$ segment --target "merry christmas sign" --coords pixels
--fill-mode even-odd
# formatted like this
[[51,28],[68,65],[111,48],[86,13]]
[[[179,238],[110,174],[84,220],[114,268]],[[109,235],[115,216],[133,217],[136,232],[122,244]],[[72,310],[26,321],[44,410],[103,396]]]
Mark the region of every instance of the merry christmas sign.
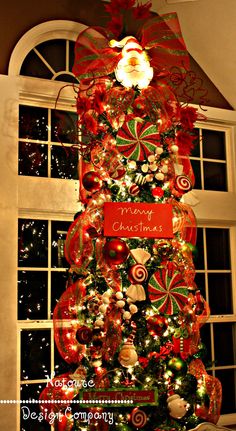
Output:
[[172,215],[172,208],[171,204],[143,203],[115,202],[106,202],[104,205],[104,235],[107,236],[132,237],[142,237],[165,238],[173,238]]
[[156,389],[147,390],[143,390],[128,388],[130,389],[122,388],[117,388],[113,389],[105,390],[99,389],[87,391],[80,391],[80,404],[85,404],[86,406],[90,400],[93,405],[109,404],[109,407],[115,407],[123,405],[133,405],[131,406],[140,405],[158,405],[158,394]]

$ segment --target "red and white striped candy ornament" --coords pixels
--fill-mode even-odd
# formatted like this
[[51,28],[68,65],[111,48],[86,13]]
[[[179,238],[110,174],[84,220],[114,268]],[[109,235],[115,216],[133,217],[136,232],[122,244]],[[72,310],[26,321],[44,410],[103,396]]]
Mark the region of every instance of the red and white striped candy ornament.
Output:
[[176,190],[181,194],[183,194],[189,192],[192,188],[192,184],[190,180],[187,176],[183,175],[178,175],[175,179],[175,185],[174,185]]
[[137,184],[133,184],[129,187],[128,191],[131,196],[136,196],[140,193],[140,189],[138,185]]
[[135,264],[129,268],[128,275],[129,281],[133,284],[139,284],[145,281],[147,281],[146,280],[148,276],[148,272],[145,266],[141,264]]
[[138,428],[142,428],[146,425],[147,421],[147,417],[146,413],[142,410],[141,410],[137,407],[132,410],[130,418],[131,422],[134,426],[134,427]]

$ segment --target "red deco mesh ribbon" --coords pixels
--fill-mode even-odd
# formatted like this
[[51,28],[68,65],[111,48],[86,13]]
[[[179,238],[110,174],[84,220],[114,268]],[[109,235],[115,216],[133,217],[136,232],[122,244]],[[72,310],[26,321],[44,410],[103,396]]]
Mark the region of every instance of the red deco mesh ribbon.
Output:
[[179,233],[181,239],[194,245],[196,244],[197,229],[196,226],[196,218],[192,209],[189,205],[173,200],[168,201],[172,204],[173,212],[173,233]]
[[212,376],[208,374],[204,366],[204,365],[200,359],[193,359],[189,365],[189,373],[195,376],[197,380],[202,380],[201,386],[203,384],[205,387],[206,392],[210,399],[210,402],[208,410],[205,408],[200,416],[200,413],[198,414],[201,418],[215,424],[218,422],[220,416],[220,412],[222,400],[222,387],[220,382],[217,378]]
[[[185,71],[189,68],[189,60],[187,50],[182,36],[178,19],[176,13],[166,14],[167,15],[158,16],[146,22],[143,26],[140,32],[141,46],[148,50],[151,64],[157,73],[163,70],[170,72],[170,69],[174,66],[181,68]],[[121,56],[121,51],[113,48],[109,47],[109,40],[104,28],[93,28],[91,27],[81,32],[78,37],[75,48],[75,60],[73,68],[73,72],[80,80],[85,79],[92,79],[110,74],[114,71]]]
[[52,379],[43,390],[40,395],[40,401],[53,401],[50,403],[40,403],[40,408],[44,414],[52,412],[56,413],[65,408],[69,406],[72,400],[76,397],[79,392],[79,384],[73,387],[72,381],[73,383],[74,381],[72,376],[70,372],[63,374]]
[[72,71],[80,80],[85,79],[92,79],[108,75],[114,71],[120,56],[117,51],[109,46],[109,41],[104,28],[96,28],[90,27],[80,33],[76,42],[75,49],[75,59]]
[[95,254],[96,254],[97,268],[99,269],[107,284],[111,289],[117,292],[117,291],[121,291],[122,286],[122,282],[121,277],[115,266],[107,263],[104,257],[103,253],[103,249],[106,242],[106,238],[101,237],[97,239],[96,243]]
[[121,327],[122,317],[122,313],[120,309],[117,309],[116,304],[110,306],[110,308],[106,313],[104,329],[105,329],[106,335],[103,345],[102,352],[103,358],[107,361],[114,357],[114,353],[115,354],[122,341],[122,331]]
[[151,66],[158,71],[165,70],[169,71],[174,66],[179,68],[186,72],[189,67],[189,57],[181,31],[179,22],[176,13],[172,13],[168,14],[162,15],[147,21],[143,26],[141,32],[141,45],[147,49],[150,59]]
[[63,359],[68,363],[79,363],[82,359],[86,351],[86,347],[78,342],[76,338],[76,333],[81,325],[79,318],[83,319],[80,315],[82,308],[81,304],[86,293],[86,287],[85,280],[81,279],[68,288],[61,296],[54,310],[53,317],[55,342],[59,352]]
[[84,212],[73,222],[68,231],[65,244],[65,256],[70,265],[74,266],[82,275],[87,273],[86,267],[87,268],[91,260],[93,253],[93,243],[92,239],[93,235],[90,235],[91,231],[97,235],[100,235],[103,227],[103,207],[105,202],[110,200],[110,192],[105,190],[97,192],[89,202]]

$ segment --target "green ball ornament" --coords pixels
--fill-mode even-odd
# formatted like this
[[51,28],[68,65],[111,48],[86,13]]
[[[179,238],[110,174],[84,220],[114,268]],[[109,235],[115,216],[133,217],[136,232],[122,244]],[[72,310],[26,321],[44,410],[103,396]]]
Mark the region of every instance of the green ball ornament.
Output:
[[174,357],[168,361],[167,367],[173,374],[176,377],[187,373],[187,363],[183,360],[180,358]]

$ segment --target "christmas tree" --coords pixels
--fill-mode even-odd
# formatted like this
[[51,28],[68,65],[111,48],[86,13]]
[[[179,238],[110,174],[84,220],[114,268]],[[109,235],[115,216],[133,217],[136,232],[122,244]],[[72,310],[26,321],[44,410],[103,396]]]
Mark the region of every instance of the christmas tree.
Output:
[[[217,423],[220,414],[221,386],[219,381],[207,373],[203,362],[200,329],[209,316],[209,308],[194,281],[195,272],[193,259],[196,241],[196,220],[192,209],[185,201],[194,185],[194,175],[188,158],[194,146],[194,124],[200,117],[198,111],[179,98],[179,88],[183,90],[189,67],[188,55],[176,14],[150,17],[151,2],[135,5],[135,0],[113,0],[104,6],[111,17],[107,28],[88,28],[79,35],[76,45],[74,71],[80,82],[76,98],[80,159],[80,199],[84,208],[77,214],[68,232],[65,247],[66,258],[70,265],[68,285],[54,311],[54,329],[56,345],[61,356],[71,367],[71,372],[55,377],[41,394],[41,408],[49,422],[53,420],[55,430],[105,430],[130,431],[140,429],[151,431],[192,429],[204,421]],[[139,32],[134,36],[127,32],[126,17],[141,21]]]

